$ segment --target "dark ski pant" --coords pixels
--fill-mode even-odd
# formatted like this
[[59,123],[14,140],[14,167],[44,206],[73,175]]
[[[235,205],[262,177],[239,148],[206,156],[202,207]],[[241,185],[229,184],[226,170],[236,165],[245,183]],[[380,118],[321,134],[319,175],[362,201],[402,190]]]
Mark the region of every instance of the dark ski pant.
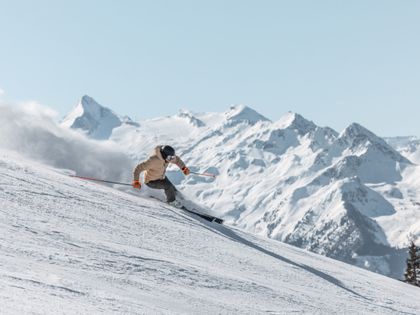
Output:
[[151,181],[146,184],[149,187],[155,189],[164,189],[167,199],[167,203],[171,202],[175,200],[176,190],[175,186],[166,178],[163,178],[165,179]]

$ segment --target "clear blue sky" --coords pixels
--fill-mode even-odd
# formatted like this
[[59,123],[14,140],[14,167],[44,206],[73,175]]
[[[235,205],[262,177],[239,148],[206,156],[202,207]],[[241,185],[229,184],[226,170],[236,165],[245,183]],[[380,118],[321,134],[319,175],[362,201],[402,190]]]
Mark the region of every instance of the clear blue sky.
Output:
[[331,0],[249,1],[245,0],[177,1],[44,0],[0,0],[0,89],[4,90],[3,99],[14,101],[33,100],[54,108],[64,115],[83,94],[88,94],[104,105],[121,114],[126,114],[139,119],[174,114],[181,107],[197,112],[226,110],[230,104],[246,104],[274,121],[289,110],[297,112],[323,126],[328,125],[339,131],[352,122],[358,122],[380,135],[420,135],[420,1],[414,0]]

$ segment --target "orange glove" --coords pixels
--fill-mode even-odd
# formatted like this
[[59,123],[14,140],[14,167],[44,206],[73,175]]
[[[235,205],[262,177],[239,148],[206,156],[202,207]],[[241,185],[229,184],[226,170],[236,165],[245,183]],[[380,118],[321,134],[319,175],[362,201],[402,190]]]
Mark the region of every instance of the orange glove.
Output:
[[185,175],[189,175],[190,173],[190,171],[188,167],[183,167],[182,170],[184,174]]
[[137,189],[141,189],[141,184],[139,180],[134,180],[132,183],[133,188]]

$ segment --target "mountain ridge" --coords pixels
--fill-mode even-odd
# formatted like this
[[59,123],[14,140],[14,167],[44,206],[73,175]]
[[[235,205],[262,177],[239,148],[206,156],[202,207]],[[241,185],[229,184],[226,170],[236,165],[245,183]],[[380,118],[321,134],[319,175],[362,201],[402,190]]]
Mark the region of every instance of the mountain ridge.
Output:
[[[410,174],[420,172],[416,165],[371,131],[357,123],[352,123],[340,133],[328,127],[322,127],[296,113],[288,112],[277,121],[272,122],[249,107],[241,105],[232,107],[221,113],[208,113],[194,114],[185,110],[176,116],[140,121],[138,126],[116,127],[109,139],[117,143],[139,161],[145,158],[156,144],[171,144],[194,171],[212,171],[219,174],[216,179],[208,179],[192,176],[183,179],[170,169],[167,176],[184,192],[188,192],[200,202],[213,209],[239,227],[260,235],[291,243],[360,266],[398,278],[402,276],[404,265],[404,257],[398,249],[405,247],[404,235],[420,234],[420,225],[411,220],[407,222],[406,207],[410,207],[410,214],[420,218],[411,204],[410,198],[420,203],[420,184],[411,179]],[[351,229],[357,237],[348,239],[346,249],[340,252],[327,249],[338,247]],[[369,255],[361,244],[369,244],[374,248],[383,248],[381,254]],[[309,220],[316,213],[325,212],[322,224]],[[337,183],[349,181],[344,191]],[[406,234],[397,235],[403,225]],[[333,236],[327,238],[332,231],[331,226],[336,226]]]

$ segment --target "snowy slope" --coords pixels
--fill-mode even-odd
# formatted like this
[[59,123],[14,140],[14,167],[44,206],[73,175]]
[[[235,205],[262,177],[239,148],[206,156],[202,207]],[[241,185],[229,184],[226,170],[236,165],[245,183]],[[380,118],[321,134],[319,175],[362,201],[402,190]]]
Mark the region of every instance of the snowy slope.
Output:
[[0,306],[2,314],[244,314],[278,314],[295,313],[320,314],[417,314],[420,307],[418,289],[398,281],[278,242],[258,237],[236,229],[212,224],[155,201],[94,184],[71,179],[57,171],[24,159],[13,153],[0,151]]
[[281,241],[397,278],[401,278],[405,265],[405,249],[411,235],[420,235],[420,185],[415,176],[420,170],[411,160],[416,161],[414,154],[409,156],[394,148],[381,138],[357,123],[353,123],[340,133],[328,127],[320,127],[296,113],[289,112],[277,121],[273,122],[250,108],[242,105],[236,105],[221,113],[193,113],[183,109],[178,115],[141,121],[137,126],[126,125],[113,129],[110,140],[120,146],[135,161],[141,161],[147,157],[156,144],[172,144],[193,171],[207,171],[218,175],[216,179],[193,176],[185,178],[175,169],[169,170],[169,176],[183,193],[212,209],[232,224],[253,233]]

